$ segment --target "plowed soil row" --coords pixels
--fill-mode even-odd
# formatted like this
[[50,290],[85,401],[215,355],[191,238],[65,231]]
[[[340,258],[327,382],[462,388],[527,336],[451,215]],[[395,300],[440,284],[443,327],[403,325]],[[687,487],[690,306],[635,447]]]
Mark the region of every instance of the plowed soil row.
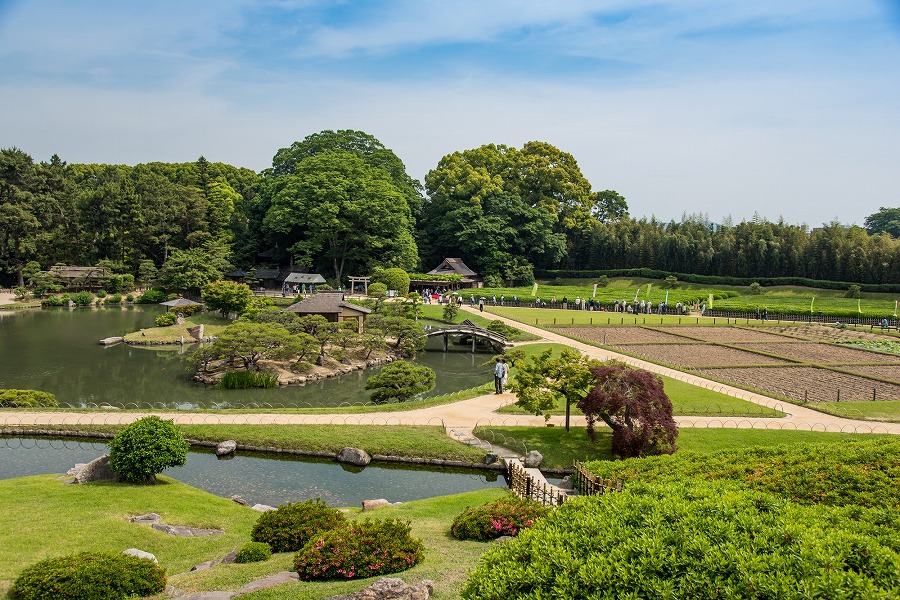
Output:
[[[886,354],[827,343],[814,339],[844,340],[849,332],[853,339],[884,339],[884,336],[811,325],[807,326],[751,328],[735,327],[688,327],[682,326],[660,327],[567,327],[558,329],[561,333],[597,343],[656,362],[699,371],[715,379],[780,395],[797,400],[836,401],[840,392],[840,401],[863,401],[875,399],[900,400],[900,356]],[[794,365],[797,361],[835,367],[856,372],[858,376],[819,367]],[[863,375],[896,381],[896,384],[866,379]],[[745,352],[722,344],[739,345]],[[707,343],[695,341],[703,338]]]

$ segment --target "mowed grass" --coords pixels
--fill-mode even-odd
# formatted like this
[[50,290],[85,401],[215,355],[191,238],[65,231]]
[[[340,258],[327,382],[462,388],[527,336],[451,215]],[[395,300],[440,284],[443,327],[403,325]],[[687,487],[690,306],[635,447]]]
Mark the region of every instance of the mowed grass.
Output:
[[[86,550],[117,552],[134,547],[153,553],[168,573],[179,573],[200,562],[221,557],[247,542],[258,513],[224,498],[219,498],[161,475],[158,485],[139,485],[104,483],[68,485],[48,475],[0,481],[0,586],[7,588],[24,567],[44,559]],[[164,523],[222,529],[227,533],[221,536],[189,538],[171,536],[146,526],[128,523],[130,516],[158,512]]]
[[[452,322],[456,324],[468,320],[481,327],[487,328],[494,319],[489,318],[492,315],[483,316],[480,314],[474,314],[460,309]],[[424,304],[419,307],[420,311],[420,317],[438,321],[444,321],[443,313],[444,309],[443,305],[431,304]],[[519,330],[509,337],[510,341],[518,342],[539,340],[539,336]]]
[[615,325],[724,325],[745,324],[746,319],[728,319],[721,317],[709,317],[649,314],[651,315],[634,315],[605,311],[567,310],[563,309],[485,306],[485,312],[507,318],[524,324],[542,327],[592,325],[600,326]]
[[[386,507],[370,513],[353,513],[349,518],[394,518],[410,520],[413,536],[422,539],[425,546],[425,560],[410,570],[392,575],[412,584],[426,578],[435,582],[435,598],[458,598],[470,571],[474,569],[480,556],[490,547],[489,543],[455,540],[449,532],[453,519],[467,507],[480,505],[509,494],[507,490],[499,488],[409,502],[395,507]],[[377,577],[366,580],[292,583],[241,596],[241,600],[320,600],[334,595],[351,593],[373,584]],[[237,589],[239,581],[231,582],[230,571],[233,565],[176,578],[172,583],[188,592],[204,589]],[[272,558],[281,562],[281,570],[291,569],[292,554],[279,554]]]
[[858,402],[821,402],[809,404],[810,408],[838,416],[853,419],[862,419],[874,421],[900,422],[900,401],[862,401]]
[[[187,439],[217,443],[223,440],[234,440],[240,445],[311,452],[336,455],[342,449],[349,446],[363,449],[372,454],[431,459],[455,460],[467,462],[482,462],[484,451],[464,444],[447,436],[442,426],[330,424],[326,425],[241,425],[198,424],[178,426]],[[114,433],[125,426],[109,425],[73,425],[41,426],[41,430],[53,430],[72,435],[76,432],[90,432]]]
[[[571,469],[573,460],[614,460],[611,450],[611,431],[605,427],[597,429],[597,443],[591,443],[584,427],[572,427],[568,433],[561,427],[527,427],[488,426],[475,428],[474,434],[480,438],[510,449],[518,451],[525,449],[539,451],[544,457],[541,467],[551,469]],[[807,442],[842,443],[850,439],[858,439],[861,434],[769,429],[759,429],[681,428],[676,446],[679,451],[692,451],[706,453],[729,449],[802,443]]]
[[[678,302],[708,301],[709,294],[722,295],[731,293],[732,297],[715,299],[712,308],[723,310],[753,311],[757,305],[768,308],[770,313],[784,313],[809,314],[812,303],[812,312],[818,313],[855,316],[860,309],[862,316],[879,317],[889,317],[894,314],[896,294],[862,292],[859,299],[846,298],[846,290],[821,289],[802,286],[779,286],[763,287],[760,294],[751,294],[749,286],[717,285],[713,286],[680,282],[670,289],[663,288],[665,281],[642,278],[611,278],[606,287],[598,287],[595,296],[593,289],[594,279],[563,279],[560,285],[552,285],[546,281],[540,281],[535,295],[548,304],[554,296],[560,302],[564,296],[572,303],[577,296],[583,299],[592,298],[606,305],[611,305],[616,299],[633,303],[635,299],[652,301],[655,307],[668,298],[669,305],[673,306]],[[485,296],[489,301],[495,294],[499,300],[502,293],[508,301],[517,295],[523,301],[533,301],[532,285],[513,288],[484,288],[476,297]]]
[[[259,513],[224,498],[220,498],[165,477],[154,486],[105,483],[69,486],[46,475],[0,481],[0,594],[4,594],[22,569],[40,560],[88,550],[117,553],[133,546],[155,554],[169,576],[169,583],[188,593],[218,590],[236,590],[246,583],[279,571],[292,569],[293,553],[281,553],[262,563],[219,565],[200,572],[187,572],[191,567],[205,561],[220,558],[250,541],[250,533]],[[426,547],[426,561],[402,575],[409,581],[432,579],[441,598],[456,598],[467,576],[489,544],[457,541],[448,534],[453,518],[466,507],[483,504],[509,493],[504,489],[495,488],[458,495],[415,501],[365,514],[379,518],[393,517],[411,520],[414,535],[422,539]],[[373,583],[373,579],[337,582],[292,583],[241,598],[326,598],[336,594],[353,592]],[[157,511],[166,523],[224,529],[225,535],[193,538],[174,537],[127,521],[131,516]],[[352,519],[364,516],[355,508],[347,516]]]
[[188,329],[200,324],[204,324],[204,336],[216,336],[229,324],[229,320],[211,313],[198,313],[186,319],[182,325],[175,325],[163,327],[155,327],[142,329],[124,336],[126,342],[158,344],[173,344],[178,343],[182,340],[191,341]]

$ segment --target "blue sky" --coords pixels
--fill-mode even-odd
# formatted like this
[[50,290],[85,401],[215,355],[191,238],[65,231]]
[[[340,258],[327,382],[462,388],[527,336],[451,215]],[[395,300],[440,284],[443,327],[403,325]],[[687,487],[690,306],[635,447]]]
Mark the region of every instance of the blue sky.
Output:
[[726,1],[722,0],[536,1],[318,0],[155,2],[150,3],[40,0],[0,2],[0,147],[17,146],[41,161],[56,153],[69,162],[133,163],[191,161],[200,156],[258,170],[269,166],[275,151],[322,129],[360,129],[375,136],[400,156],[412,176],[421,179],[445,154],[494,142],[518,147],[529,140],[545,140],[574,155],[595,190],[614,189],[627,198],[632,215],[679,220],[684,213],[707,212],[711,220],[765,218],[815,226],[833,219],[858,224],[881,206],[900,206],[900,12],[897,1],[857,0]]

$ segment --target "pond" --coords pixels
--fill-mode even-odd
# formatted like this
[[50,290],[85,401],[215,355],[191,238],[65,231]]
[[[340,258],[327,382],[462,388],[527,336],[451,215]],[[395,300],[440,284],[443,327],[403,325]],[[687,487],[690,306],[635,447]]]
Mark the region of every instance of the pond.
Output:
[[[504,477],[495,471],[440,468],[431,469],[388,463],[371,464],[364,468],[346,466],[329,459],[310,459],[284,455],[240,452],[227,459],[217,458],[213,452],[192,448],[185,466],[167,469],[163,474],[218,496],[240,495],[251,504],[260,503],[275,506],[289,501],[296,502],[318,497],[331,506],[359,506],[364,499],[384,498],[392,502],[413,500],[506,485]],[[0,479],[52,473],[64,473],[77,463],[85,463],[109,451],[105,442],[59,439],[0,437]]]
[[[335,378],[275,389],[219,390],[192,381],[188,365],[180,356],[184,348],[153,349],[129,345],[101,346],[98,340],[154,326],[154,318],[164,309],[156,306],[125,306],[112,308],[51,309],[13,312],[0,311],[0,388],[34,389],[54,393],[64,407],[93,407],[104,405],[133,408],[163,408],[335,407],[345,404],[363,404],[369,402],[369,393],[364,388],[365,380],[377,370],[357,371]],[[457,352],[426,351],[419,354],[414,361],[436,370],[436,387],[426,396],[434,396],[469,388],[492,380],[486,354],[474,354],[456,346]],[[435,348],[437,343],[432,341],[428,348]]]

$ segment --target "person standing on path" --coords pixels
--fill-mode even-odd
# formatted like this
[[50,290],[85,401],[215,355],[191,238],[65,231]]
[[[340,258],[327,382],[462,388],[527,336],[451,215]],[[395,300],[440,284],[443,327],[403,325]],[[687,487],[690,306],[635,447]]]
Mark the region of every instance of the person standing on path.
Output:
[[508,378],[510,367],[505,356],[501,360],[503,367],[503,375],[501,383],[501,391],[505,389],[508,385]]
[[503,380],[506,370],[504,363],[502,363],[499,357],[495,359],[494,377],[495,387],[495,394],[501,394],[502,392]]

